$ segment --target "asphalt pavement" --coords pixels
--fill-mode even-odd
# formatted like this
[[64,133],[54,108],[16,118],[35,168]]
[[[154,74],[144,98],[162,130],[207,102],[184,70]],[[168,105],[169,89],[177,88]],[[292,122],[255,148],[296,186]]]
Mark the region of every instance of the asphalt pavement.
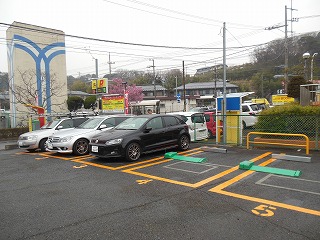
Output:
[[[207,159],[203,162],[189,162],[164,158],[164,152],[144,155],[140,161],[132,163],[119,159],[100,159],[89,156],[77,156],[44,152],[30,153],[22,149],[5,150],[0,152],[0,239],[30,239],[34,240],[53,239],[134,239],[144,240],[155,239],[177,240],[196,239],[250,239],[261,240],[268,239],[313,240],[320,239],[319,219],[320,215],[320,190],[319,185],[320,151],[311,152],[311,163],[276,160],[271,155],[282,153],[293,155],[305,155],[303,151],[283,149],[255,148],[248,150],[243,147],[224,147],[202,142],[192,143],[189,151],[178,153],[186,156]],[[301,171],[303,175],[294,178],[255,171],[240,170],[238,164],[246,160],[251,160],[258,166],[267,166]],[[15,140],[0,141],[1,150],[12,145],[17,147]]]

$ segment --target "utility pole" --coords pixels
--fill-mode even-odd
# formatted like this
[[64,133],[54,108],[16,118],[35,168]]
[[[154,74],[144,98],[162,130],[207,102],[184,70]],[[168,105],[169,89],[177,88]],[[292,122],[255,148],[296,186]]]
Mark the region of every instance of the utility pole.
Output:
[[176,88],[176,98],[177,96],[177,76],[175,76],[175,80]]
[[[291,22],[291,33],[292,31],[292,22],[297,22],[298,20],[298,18],[292,18],[292,11],[298,9],[293,9],[292,6],[292,1],[291,3],[291,8],[287,8],[286,4],[285,7],[285,24],[283,25],[277,25],[269,27],[266,27],[265,30],[271,30],[283,27],[285,27],[285,41],[284,45],[285,49],[284,53],[285,55],[284,74],[284,93],[287,93],[288,77],[288,67],[289,69],[288,62],[288,41],[287,37],[288,29],[288,21],[292,21]],[[290,9],[291,11],[291,19],[289,20],[287,18],[287,10]]]
[[183,70],[182,73],[183,77],[182,75],[183,79],[183,94],[184,106],[183,111],[186,112],[186,96],[185,81],[185,70],[184,61],[182,61],[182,66]]
[[284,75],[284,91],[285,95],[287,92],[288,76],[288,51],[287,34],[287,25],[288,27],[287,20],[287,6],[285,6],[285,58]]
[[95,63],[96,75],[97,80],[98,78],[98,59],[95,59]]
[[152,60],[153,63],[152,66],[151,66],[146,67],[148,68],[152,67],[153,69],[153,79],[154,93],[154,99],[156,99],[156,81],[155,68],[154,59],[149,59]]
[[116,62],[111,62],[110,51],[109,54],[109,62],[108,60],[109,68],[109,73],[111,76],[111,65],[115,63]]
[[214,97],[216,101],[217,93],[216,89],[217,81],[217,67],[215,64],[215,70],[214,68],[215,73],[215,77],[214,82],[215,82],[214,93]]
[[226,107],[226,68],[226,25],[225,21],[223,24],[223,102],[222,106],[223,124],[223,144],[226,144],[227,136],[227,128]]

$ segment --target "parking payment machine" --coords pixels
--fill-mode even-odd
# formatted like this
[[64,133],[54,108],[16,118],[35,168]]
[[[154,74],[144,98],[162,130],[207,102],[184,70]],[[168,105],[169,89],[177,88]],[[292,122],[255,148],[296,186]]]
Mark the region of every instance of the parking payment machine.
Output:
[[[223,134],[226,134],[226,143],[224,144],[234,144],[241,145],[242,143],[242,137],[241,120],[240,116],[242,111],[241,110],[242,97],[255,93],[253,92],[242,92],[240,93],[231,93],[226,95],[226,129],[223,129]],[[222,116],[223,102],[223,96],[221,96],[216,98],[217,114],[217,116]],[[220,142],[221,143],[221,139],[218,139]]]

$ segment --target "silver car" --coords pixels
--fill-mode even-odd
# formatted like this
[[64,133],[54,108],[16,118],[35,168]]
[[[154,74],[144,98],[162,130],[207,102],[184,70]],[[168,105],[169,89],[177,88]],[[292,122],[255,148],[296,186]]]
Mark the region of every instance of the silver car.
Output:
[[53,152],[64,153],[72,153],[76,155],[83,155],[88,154],[89,150],[89,143],[92,137],[100,133],[108,130],[113,128],[126,119],[130,117],[130,115],[110,115],[106,116],[99,116],[88,119],[88,120],[80,125],[76,128],[67,131],[56,133],[48,138],[47,145],[47,151]]
[[48,137],[56,132],[62,132],[78,126],[82,123],[89,119],[87,118],[89,117],[75,117],[73,118],[66,118],[58,119],[51,121],[47,122],[41,129],[25,133],[20,135],[18,139],[17,143],[19,147],[25,149],[30,152],[33,152],[40,148],[40,151],[46,151],[46,144]]

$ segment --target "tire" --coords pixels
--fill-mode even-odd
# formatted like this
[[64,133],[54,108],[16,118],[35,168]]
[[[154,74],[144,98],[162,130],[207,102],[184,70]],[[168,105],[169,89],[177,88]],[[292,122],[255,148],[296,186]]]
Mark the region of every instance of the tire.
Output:
[[243,129],[246,129],[247,127],[245,121],[242,121],[243,127]]
[[47,145],[46,141],[47,143],[47,138],[43,138],[45,139],[41,139],[39,143],[39,147],[41,152],[45,152],[46,150]]
[[80,155],[85,155],[89,153],[89,141],[86,139],[83,138],[76,140],[74,144],[73,145],[73,152],[74,154],[79,156]]
[[213,138],[214,137],[211,131],[209,129],[208,131],[208,139]]
[[29,152],[32,153],[36,152],[36,149],[25,149]]
[[179,138],[178,142],[178,146],[179,150],[185,151],[185,150],[189,149],[190,145],[190,140],[188,136],[187,135],[183,135]]
[[126,148],[125,152],[126,156],[125,156],[127,161],[135,161],[139,160],[141,153],[141,149],[140,145],[136,142],[133,142],[129,144]]

